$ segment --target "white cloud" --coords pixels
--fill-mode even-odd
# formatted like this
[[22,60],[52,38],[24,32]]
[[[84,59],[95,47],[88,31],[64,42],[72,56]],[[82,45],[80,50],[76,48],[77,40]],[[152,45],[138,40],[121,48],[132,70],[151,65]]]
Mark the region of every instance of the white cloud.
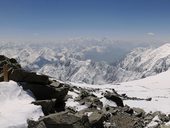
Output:
[[151,36],[155,36],[155,33],[151,32],[148,32],[147,35]]

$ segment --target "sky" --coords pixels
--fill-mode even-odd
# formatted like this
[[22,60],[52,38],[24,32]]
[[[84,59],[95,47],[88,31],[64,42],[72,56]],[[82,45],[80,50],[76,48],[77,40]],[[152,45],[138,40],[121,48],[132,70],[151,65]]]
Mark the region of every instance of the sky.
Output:
[[0,40],[6,39],[17,40],[23,39],[24,40],[53,40],[69,38],[82,37],[107,37],[115,39],[126,40],[155,40],[170,41],[170,0],[0,0]]

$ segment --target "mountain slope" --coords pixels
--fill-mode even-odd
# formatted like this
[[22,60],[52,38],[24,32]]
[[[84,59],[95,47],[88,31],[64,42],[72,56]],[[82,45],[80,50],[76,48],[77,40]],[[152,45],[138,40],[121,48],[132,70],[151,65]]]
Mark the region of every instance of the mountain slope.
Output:
[[120,82],[123,81],[127,81],[137,79],[144,78],[148,76],[155,75],[157,74],[168,70],[170,66],[170,44],[166,44],[156,48],[138,48],[129,53],[124,59],[117,67],[117,69],[115,73],[116,81]]
[[[170,81],[169,76],[170,78],[170,72],[168,69],[168,71],[161,73],[157,75],[148,77],[140,80],[138,80],[127,82],[121,83],[116,85],[112,84],[100,85],[96,85],[80,84],[72,83],[72,85],[77,86],[78,86],[94,90],[96,89],[98,90],[94,92],[95,95],[100,96],[101,93],[109,90],[111,93],[112,89],[114,89],[120,94],[125,94],[129,97],[132,97],[132,99],[124,100],[124,103],[132,107],[136,107],[143,108],[146,112],[150,112],[150,111],[154,112],[156,111],[160,111],[167,114],[170,114],[170,108],[169,110],[170,102],[170,84],[169,86]],[[143,100],[137,100],[143,98],[142,99],[152,98],[151,101]],[[139,98],[137,99],[133,99],[133,97]]]

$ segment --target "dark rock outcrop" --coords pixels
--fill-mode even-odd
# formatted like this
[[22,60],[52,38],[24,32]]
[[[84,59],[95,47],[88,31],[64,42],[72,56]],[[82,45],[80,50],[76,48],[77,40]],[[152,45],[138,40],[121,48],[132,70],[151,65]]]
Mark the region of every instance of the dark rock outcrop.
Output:
[[50,83],[49,81],[49,77],[45,75],[38,75],[34,72],[29,72],[22,69],[13,69],[9,75],[9,79],[12,80],[16,81],[17,82],[24,82],[37,84],[41,84],[46,85]]
[[27,121],[28,125],[28,128],[47,128],[44,122],[42,121],[37,122],[30,120]]
[[110,120],[111,124],[115,124],[116,128],[143,128],[144,126],[144,125],[140,119],[141,118],[135,118],[127,114],[121,113],[117,113],[117,114],[111,117]]
[[[44,125],[48,128],[90,128],[89,123],[87,119],[88,118],[82,118],[74,115],[74,114],[66,112],[61,112],[59,113],[53,114],[46,116],[41,119],[40,119],[39,123],[32,123],[34,122],[29,123],[29,127],[31,128],[31,126],[35,128],[39,128],[37,127],[41,124],[46,124]],[[45,126],[41,127],[44,128],[44,127]]]
[[102,111],[96,111],[92,112],[92,113],[89,117],[89,121],[91,125],[91,127],[96,128],[103,128],[103,123],[105,120],[105,116]]
[[32,102],[34,105],[41,105],[42,107],[43,113],[46,115],[48,115],[52,113],[55,113],[55,106],[56,100],[54,99],[50,100],[39,100]]
[[40,100],[53,99],[63,100],[67,94],[68,90],[68,88],[67,87],[55,88],[50,87],[52,86],[46,85],[37,84],[29,83],[22,83],[22,85],[24,89],[28,89],[31,90],[37,100]]
[[104,95],[105,98],[114,102],[118,105],[116,106],[120,106],[123,107],[124,105],[122,99],[116,95],[114,95],[114,94],[110,92],[106,92]]

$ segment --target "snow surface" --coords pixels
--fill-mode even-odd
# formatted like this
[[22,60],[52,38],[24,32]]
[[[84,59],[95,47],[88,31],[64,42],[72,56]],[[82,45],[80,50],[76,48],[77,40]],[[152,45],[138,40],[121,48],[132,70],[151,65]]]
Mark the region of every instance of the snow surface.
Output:
[[30,103],[35,100],[34,99],[31,95],[31,93],[29,92],[24,91],[22,87],[18,85],[17,84],[16,82],[12,81],[8,82],[0,82],[0,127],[3,128],[15,128],[13,127],[22,128],[26,128],[27,126],[27,119],[38,120],[39,117],[44,115],[42,111],[40,106],[36,106]]
[[170,107],[169,109],[170,103],[170,70],[166,71],[157,75],[148,77],[143,79],[127,82],[122,83],[115,85],[110,84],[102,85],[94,85],[84,84],[70,83],[75,86],[79,86],[85,88],[98,88],[100,89],[99,93],[104,92],[107,90],[115,89],[119,94],[125,94],[130,97],[144,98],[148,98],[151,97],[152,99],[151,101],[141,100],[124,100],[124,103],[132,107],[138,107],[143,109],[147,112],[153,111],[152,112],[156,111],[160,111],[166,114],[170,114]]

